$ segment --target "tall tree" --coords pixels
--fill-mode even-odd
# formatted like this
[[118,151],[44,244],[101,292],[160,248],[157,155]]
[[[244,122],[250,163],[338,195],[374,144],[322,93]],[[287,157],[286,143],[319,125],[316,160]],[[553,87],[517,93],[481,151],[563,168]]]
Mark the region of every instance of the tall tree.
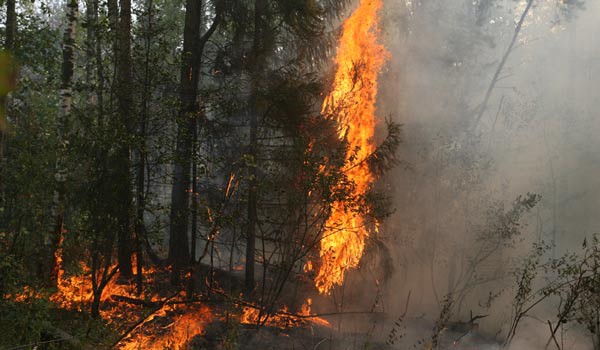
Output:
[[64,227],[66,192],[66,184],[68,172],[66,161],[67,151],[69,140],[68,135],[69,129],[68,125],[71,113],[72,90],[74,70],[75,52],[75,41],[76,27],[78,16],[78,0],[69,0],[66,5],[67,23],[64,35],[63,44],[63,53],[62,68],[60,90],[60,101],[57,122],[57,133],[60,144],[59,147],[59,153],[55,167],[55,175],[56,187],[54,193],[52,212],[54,220],[54,226],[52,232],[52,272],[50,276],[50,281],[53,285],[57,283],[60,271],[59,260],[59,250],[64,238]]
[[258,157],[257,153],[258,149],[257,141],[258,137],[258,120],[260,111],[258,97],[265,60],[265,40],[264,36],[266,29],[266,0],[255,0],[254,5],[254,31],[253,36],[252,59],[250,63],[251,87],[249,106],[250,129],[249,136],[249,154],[252,159],[249,169],[249,174],[247,216],[246,249],[245,284],[245,291],[247,296],[251,295],[254,289],[255,279],[255,259],[256,227],[258,223],[257,202],[257,166],[256,161]]
[[201,20],[203,13],[203,5],[201,0],[187,0],[184,28],[184,40],[180,78],[180,111],[177,122],[177,137],[174,157],[173,180],[171,199],[169,248],[169,260],[173,265],[171,282],[175,284],[179,282],[181,270],[190,262],[190,252],[188,238],[189,196],[191,183],[190,178],[192,159],[192,146],[194,142],[194,134],[197,127],[198,109],[197,97],[201,66],[201,59],[206,43],[214,33],[221,22],[223,9],[220,2],[215,2],[215,14],[213,22],[205,33],[201,36]]
[[119,24],[116,36],[117,43],[116,62],[117,113],[118,117],[116,124],[116,129],[118,137],[116,153],[115,193],[117,196],[115,205],[119,205],[118,220],[118,260],[120,275],[125,278],[132,278],[132,259],[133,245],[131,215],[132,210],[131,171],[130,152],[130,139],[132,132],[132,113],[133,97],[131,43],[132,39],[131,30],[131,0],[119,0]]
[[[6,95],[11,88],[11,84],[10,80],[12,75],[10,71],[6,71],[1,74],[6,75],[6,77],[0,77],[1,79],[5,79],[6,86],[0,86],[0,163],[0,167],[4,162],[4,151],[5,135],[4,130],[6,127],[5,119],[8,108],[8,100]],[[16,27],[16,0],[6,0],[6,23],[5,25],[6,33],[4,45],[4,49],[9,52],[13,51],[15,47]],[[0,176],[0,205],[4,200],[4,181]],[[11,57],[9,54],[5,54],[0,59],[2,59],[4,65],[10,65]]]
[[146,240],[146,231],[144,221],[144,217],[146,206],[145,179],[146,179],[146,148],[147,128],[149,116],[149,110],[150,90],[152,82],[152,78],[150,70],[150,57],[153,31],[154,13],[154,4],[153,0],[146,0],[144,5],[146,13],[146,17],[143,25],[145,34],[144,41],[144,52],[143,85],[141,103],[141,111],[138,126],[137,161],[135,197],[136,199],[135,246],[136,262],[136,281],[138,293],[142,292],[142,242]]
[[174,176],[171,197],[169,249],[169,260],[173,265],[172,283],[178,283],[182,268],[188,263],[190,258],[188,236],[188,213],[192,140],[193,131],[196,127],[197,97],[199,73],[199,53],[197,47],[200,36],[200,21],[202,13],[202,3],[197,0],[186,0],[186,7],[184,33],[184,43],[182,57],[180,88],[180,113],[177,123],[177,137],[174,164]]

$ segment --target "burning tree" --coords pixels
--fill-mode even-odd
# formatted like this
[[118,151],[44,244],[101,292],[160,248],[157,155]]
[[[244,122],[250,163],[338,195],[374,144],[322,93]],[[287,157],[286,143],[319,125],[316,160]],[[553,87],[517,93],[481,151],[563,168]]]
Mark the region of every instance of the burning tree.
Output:
[[[6,297],[16,304],[31,299],[51,301],[49,308],[79,317],[88,312],[108,329],[114,348],[182,348],[203,331],[208,323],[238,322],[279,328],[329,326],[326,320],[313,317],[311,294],[327,294],[343,282],[346,271],[359,265],[367,241],[374,236],[383,212],[375,188],[379,175],[394,164],[394,152],[399,143],[399,126],[387,123],[388,136],[379,136],[376,114],[377,77],[388,55],[377,41],[380,1],[361,1],[353,15],[341,28],[341,34],[325,30],[349,6],[349,1],[314,3],[267,0],[186,2],[185,13],[163,1],[107,1],[85,1],[85,50],[79,57],[71,50],[79,45],[73,13],[69,15],[67,79],[75,79],[69,124],[58,118],[60,134],[44,142],[61,142],[68,135],[68,147],[60,148],[57,171],[70,177],[60,177],[59,212],[50,215],[48,195],[39,191],[41,221],[57,221],[56,230],[40,239],[52,239],[51,247],[40,256],[52,259],[57,286],[36,294],[12,285]],[[18,225],[20,219],[11,216],[1,250],[25,260],[17,248],[34,235]],[[163,226],[169,226],[169,256],[161,259],[154,250]],[[331,59],[332,45],[338,46],[331,88],[320,70]],[[171,22],[155,13],[157,8],[169,9],[185,19]],[[183,30],[183,52],[167,44],[169,36],[182,37],[172,27]],[[86,55],[85,85],[79,81],[79,67],[72,62]],[[165,81],[150,79],[152,64],[160,68]],[[171,334],[161,334],[161,321],[177,329]],[[169,57],[166,63],[152,56],[153,49]],[[65,334],[45,324],[42,328],[52,334]],[[152,215],[160,225],[152,237]],[[72,13],[79,9],[76,1],[68,2]],[[162,41],[153,47],[154,29]],[[14,260],[3,259],[2,271]],[[9,193],[17,204],[21,193]],[[179,75],[172,73],[179,64]]]

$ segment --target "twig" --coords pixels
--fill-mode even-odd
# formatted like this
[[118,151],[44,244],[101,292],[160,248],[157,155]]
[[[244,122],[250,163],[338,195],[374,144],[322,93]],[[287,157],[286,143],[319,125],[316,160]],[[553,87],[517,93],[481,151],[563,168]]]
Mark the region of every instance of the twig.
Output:
[[327,338],[325,338],[323,339],[316,344],[313,349],[313,350],[317,350],[318,347],[323,343],[329,339]]
[[400,316],[403,318],[407,315],[411,293],[412,292],[410,289],[409,291],[406,302],[405,307],[405,309],[402,315]]
[[[561,349],[560,345],[559,345],[557,340],[555,336],[555,331],[553,329],[552,324],[550,320],[547,321],[547,322],[549,326],[551,333],[551,339],[552,339],[559,350]],[[561,321],[559,319],[559,325]]]

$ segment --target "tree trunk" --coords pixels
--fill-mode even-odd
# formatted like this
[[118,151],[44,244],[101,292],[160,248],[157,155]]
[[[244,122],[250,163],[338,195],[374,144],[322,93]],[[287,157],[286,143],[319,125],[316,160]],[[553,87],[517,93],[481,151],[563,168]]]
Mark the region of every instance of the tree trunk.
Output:
[[187,0],[184,33],[184,43],[182,60],[180,90],[180,114],[178,122],[178,128],[174,164],[174,175],[171,198],[169,253],[169,260],[173,265],[171,283],[179,284],[181,271],[189,263],[190,257],[188,237],[188,218],[191,162],[193,138],[193,132],[196,127],[197,97],[200,62],[201,53],[197,46],[200,40],[200,21],[202,13],[202,3],[197,0]]
[[191,243],[190,266],[188,274],[188,297],[193,300],[195,293],[195,285],[194,281],[195,277],[195,269],[197,250],[197,227],[198,205],[198,192],[197,183],[198,185],[197,176],[197,155],[196,153],[198,137],[198,124],[193,131],[192,150],[192,172],[191,179],[192,177],[191,202]]
[[93,94],[95,91],[94,85],[95,77],[94,73],[95,47],[95,38],[97,22],[97,9],[94,5],[94,0],[85,0],[86,14],[85,18],[86,28],[86,52],[85,81],[86,87],[89,93],[89,99],[90,105],[94,105],[94,99]]
[[266,4],[264,0],[255,0],[254,17],[253,56],[250,67],[251,81],[251,89],[249,105],[250,119],[250,129],[249,152],[252,162],[248,170],[249,172],[247,216],[246,249],[245,282],[245,291],[246,297],[250,297],[254,290],[255,286],[255,260],[256,228],[258,222],[257,209],[257,203],[258,199],[257,190],[257,158],[258,147],[257,143],[258,127],[258,115],[260,112],[258,106],[258,93],[262,75],[261,67],[265,64],[265,53],[263,37],[265,28],[265,6]]
[[6,26],[5,49],[10,50],[14,49],[15,45],[16,29],[16,0],[6,0]]
[[154,7],[153,0],[146,0],[147,21],[145,27],[145,51],[144,74],[144,85],[142,97],[142,111],[139,128],[138,162],[136,176],[136,205],[137,203],[136,222],[135,248],[136,258],[136,278],[137,292],[142,293],[143,274],[143,265],[142,242],[146,239],[144,222],[145,204],[145,189],[146,149],[146,140],[148,113],[151,81],[150,68],[150,55]]
[[99,4],[99,0],[92,0],[93,14],[93,22],[95,45],[95,52],[96,78],[97,78],[95,87],[96,93],[98,113],[98,123],[101,129],[103,127],[104,117],[104,69],[102,57],[102,39],[98,20]]
[[118,221],[118,262],[121,277],[127,279],[132,278],[132,258],[133,246],[131,217],[132,203],[130,157],[130,144],[129,139],[132,130],[131,123],[131,107],[133,102],[132,89],[131,26],[131,0],[120,0],[119,28],[117,33],[117,94],[118,116],[118,135],[116,173],[115,179],[118,183],[116,191],[118,195],[116,205],[120,207]]
[[71,111],[72,84],[74,69],[74,58],[76,25],[78,14],[78,0],[69,0],[67,3],[67,26],[64,33],[63,54],[60,93],[60,101],[57,122],[57,132],[60,143],[59,148],[59,153],[55,167],[55,177],[56,185],[53,198],[52,213],[54,220],[54,226],[52,232],[52,270],[50,276],[50,283],[54,285],[58,282],[61,267],[60,264],[60,246],[64,239],[64,226],[66,187],[66,182],[68,171],[66,161],[68,142],[68,124]]
[[[6,36],[5,38],[4,49],[8,51],[13,51],[15,47],[16,25],[16,19],[15,0],[7,0],[6,5],[6,22],[5,26],[6,30]],[[5,120],[8,110],[8,97],[4,95],[0,95],[0,169],[5,163],[4,155],[5,136],[4,129],[6,127]],[[4,187],[4,180],[0,177],[0,207],[4,207]]]

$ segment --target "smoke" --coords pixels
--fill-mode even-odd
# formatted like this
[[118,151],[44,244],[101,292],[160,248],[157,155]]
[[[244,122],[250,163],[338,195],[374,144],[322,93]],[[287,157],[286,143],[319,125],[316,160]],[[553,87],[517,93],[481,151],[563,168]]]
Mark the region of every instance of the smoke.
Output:
[[[454,300],[451,321],[468,321],[472,315],[490,315],[477,321],[478,333],[490,340],[499,340],[506,336],[514,289],[514,279],[510,273],[536,241],[555,245],[547,254],[556,256],[579,247],[584,238],[599,230],[600,185],[599,128],[600,101],[597,97],[597,82],[600,77],[600,23],[600,1],[587,1],[583,7],[563,5],[576,2],[535,1],[481,120],[477,122],[476,114],[527,1],[498,0],[446,0],[386,1],[382,29],[385,44],[393,55],[384,73],[379,95],[379,116],[389,116],[403,126],[404,141],[400,151],[401,165],[384,180],[393,197],[396,211],[381,230],[396,270],[385,288],[386,315],[401,315],[408,304],[406,323],[438,319],[445,295],[452,293]],[[543,198],[534,208],[520,216],[519,235],[475,266],[470,265],[486,243],[480,238],[499,214],[510,211],[516,198],[529,192],[540,194]],[[551,304],[539,308],[539,320],[530,319],[523,323],[512,345],[512,349],[537,349],[545,346],[549,333],[545,320],[553,316]],[[590,348],[589,341],[575,328],[562,338],[568,348]],[[425,332],[432,327],[413,327]]]

